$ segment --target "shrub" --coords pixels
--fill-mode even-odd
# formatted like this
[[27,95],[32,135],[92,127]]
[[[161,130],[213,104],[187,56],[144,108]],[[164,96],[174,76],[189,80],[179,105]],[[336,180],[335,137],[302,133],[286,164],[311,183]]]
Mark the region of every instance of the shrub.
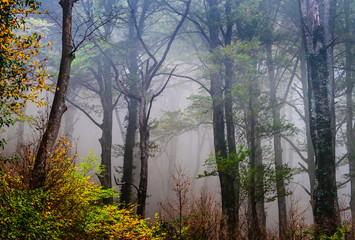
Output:
[[150,226],[147,221],[139,218],[133,214],[133,209],[125,209],[121,210],[115,205],[100,205],[100,200],[105,197],[115,196],[113,189],[105,190],[90,181],[91,177],[87,175],[96,161],[92,154],[78,167],[73,166],[73,161],[77,155],[71,153],[70,143],[63,137],[58,143],[50,158],[46,163],[46,182],[45,187],[30,191],[29,186],[34,159],[29,152],[24,157],[0,164],[0,239],[163,239],[159,234],[160,226]]

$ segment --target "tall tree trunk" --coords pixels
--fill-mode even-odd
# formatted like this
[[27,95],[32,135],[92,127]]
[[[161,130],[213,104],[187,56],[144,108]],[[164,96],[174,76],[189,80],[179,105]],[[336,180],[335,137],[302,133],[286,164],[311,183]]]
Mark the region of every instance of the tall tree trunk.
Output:
[[65,104],[65,100],[70,77],[71,64],[75,57],[73,52],[71,28],[72,26],[72,10],[74,3],[78,0],[60,0],[59,4],[61,5],[63,12],[62,39],[62,54],[57,84],[54,98],[48,122],[46,130],[42,138],[36,157],[30,185],[31,190],[43,187],[45,185],[46,169],[46,162],[50,155],[57,138],[63,113],[65,112],[67,108]]
[[307,168],[305,169],[309,177],[309,182],[310,186],[309,193],[311,200],[311,205],[313,209],[313,201],[314,203],[313,197],[315,184],[315,158],[312,140],[311,137],[310,120],[309,103],[308,88],[306,60],[306,56],[304,46],[301,46],[300,68],[301,72],[301,78],[303,98],[303,103],[305,116],[306,136],[307,157],[306,160]]
[[141,159],[140,179],[138,197],[138,202],[137,213],[140,217],[144,218],[147,192],[148,176],[148,169],[149,147],[149,134],[148,121],[146,111],[146,89],[141,89],[143,90],[141,94],[139,112],[139,121],[140,143]]
[[352,33],[351,28],[352,25],[350,19],[350,0],[345,0],[344,3],[345,27],[345,34],[346,39],[345,46],[345,68],[346,78],[345,76],[346,84],[346,104],[347,126],[347,148],[349,164],[350,186],[350,205],[352,221],[352,236],[354,236],[355,230],[355,140],[354,136],[353,115],[353,109],[352,94],[354,87],[354,83],[352,69],[352,60],[353,44],[351,40]]
[[257,182],[261,180],[260,177],[260,168],[257,169],[257,157],[258,159],[257,146],[256,126],[255,97],[254,84],[250,84],[249,89],[249,94],[248,109],[246,109],[247,128],[247,132],[248,146],[250,150],[249,159],[249,168],[252,169],[252,173],[250,177],[249,189],[248,194],[248,238],[257,240],[264,239],[260,224],[257,204],[259,199],[258,198],[258,191],[259,187]]
[[[136,140],[137,123],[138,113],[138,100],[130,97],[128,107],[128,122],[125,142],[124,151],[123,171],[122,182],[123,184],[121,189],[120,202],[127,204],[131,203],[131,199],[132,191],[131,184],[133,184],[134,153],[134,151]],[[129,88],[129,92],[130,92],[136,95],[138,94],[138,46],[137,37],[135,33],[135,29],[133,16],[131,14],[129,22],[129,28],[128,39],[131,44],[129,52],[129,69],[130,75]],[[137,1],[131,1],[132,8],[136,11],[137,7]]]
[[329,30],[329,24],[326,23],[329,21],[330,0],[321,1],[324,5],[324,18],[323,22],[320,21],[321,11],[320,1],[311,1],[310,9],[308,9],[307,0],[299,0],[301,13],[301,18],[303,22],[302,28],[304,42],[307,55],[308,71],[308,93],[310,102],[309,106],[310,116],[311,137],[315,151],[316,165],[315,175],[316,179],[316,186],[314,192],[314,217],[316,228],[316,236],[318,239],[321,234],[333,235],[336,231],[338,224],[339,215],[337,211],[337,197],[334,150],[333,145],[332,115],[331,99],[329,99],[329,72],[328,55],[327,34]]
[[120,202],[126,204],[128,204],[132,202],[131,198],[132,192],[131,184],[133,184],[133,180],[134,158],[134,152],[136,140],[137,123],[138,111],[138,101],[132,98],[129,103],[128,110],[128,122],[125,142],[124,149],[124,154],[123,171],[122,182],[123,184],[121,189]]
[[[226,129],[227,137],[228,153],[232,156],[237,154],[236,146],[235,131],[235,127],[233,113],[233,81],[234,77],[233,68],[233,61],[231,58],[227,57],[224,62],[225,68],[225,107]],[[230,226],[231,228],[236,229],[238,225],[239,219],[239,196],[240,188],[239,169],[237,166],[234,178],[235,178],[234,185],[233,193],[235,196],[235,201],[232,207],[233,214],[235,219],[232,219],[234,226]],[[226,20],[227,29],[225,36],[225,44],[226,46],[231,44],[232,36],[232,32],[233,26],[231,12],[231,0],[227,0],[225,4]]]
[[[266,215],[265,206],[264,185],[264,173],[263,158],[262,153],[261,138],[257,136],[257,131],[255,135],[256,139],[256,169],[257,169],[255,178],[256,180],[256,196],[257,194],[256,203],[257,216],[259,227],[264,237],[265,235],[266,237]],[[259,126],[258,116],[256,113],[255,120],[255,126]]]
[[[101,95],[101,102],[103,110],[103,121],[101,126],[102,134],[101,138],[99,140],[101,147],[101,165],[104,166],[104,170],[99,178],[101,185],[104,189],[112,188],[112,121],[113,115],[112,88],[112,80],[110,72],[111,69],[108,63],[103,62],[102,66],[103,72],[101,73],[103,82],[103,88],[104,94]],[[104,204],[110,204],[113,202],[113,198],[111,197],[109,198],[104,198],[103,201]]]
[[281,122],[280,109],[281,105],[278,103],[277,94],[277,88],[275,80],[274,71],[274,66],[272,56],[272,43],[268,42],[266,46],[267,56],[267,60],[268,74],[270,89],[270,99],[272,111],[273,127],[273,136],[274,152],[276,176],[276,182],[277,198],[278,206],[279,228],[279,235],[280,239],[284,238],[288,224],[287,223],[286,195],[286,190],[284,180],[281,174],[282,174],[283,163],[282,156],[281,133]]
[[[225,136],[224,117],[223,94],[222,79],[221,74],[217,71],[213,71],[211,74],[211,90],[210,88],[213,104],[213,123],[214,143],[217,165],[227,157],[227,148]],[[227,218],[228,237],[231,239],[235,238],[236,225],[237,219],[236,220],[237,213],[235,188],[234,184],[235,178],[226,172],[225,169],[218,168],[218,171],[220,183],[222,200],[222,212]],[[211,52],[219,46],[219,23],[218,0],[208,0],[209,8],[209,14],[208,18],[209,22],[209,35]]]

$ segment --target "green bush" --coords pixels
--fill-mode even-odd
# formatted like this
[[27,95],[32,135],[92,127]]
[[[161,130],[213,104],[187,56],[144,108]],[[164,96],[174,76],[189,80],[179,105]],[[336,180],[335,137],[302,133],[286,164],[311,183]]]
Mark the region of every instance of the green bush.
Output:
[[133,214],[133,209],[119,209],[117,205],[100,205],[100,200],[105,197],[115,196],[113,189],[105,190],[93,183],[87,175],[93,167],[95,160],[92,155],[78,167],[73,167],[72,161],[76,157],[70,154],[70,144],[63,138],[59,142],[47,163],[46,178],[46,183],[43,189],[30,190],[28,186],[31,179],[31,170],[33,166],[33,157],[28,156],[15,162],[3,163],[0,167],[0,239],[102,239],[162,239],[159,226],[150,225],[146,220],[141,219]]

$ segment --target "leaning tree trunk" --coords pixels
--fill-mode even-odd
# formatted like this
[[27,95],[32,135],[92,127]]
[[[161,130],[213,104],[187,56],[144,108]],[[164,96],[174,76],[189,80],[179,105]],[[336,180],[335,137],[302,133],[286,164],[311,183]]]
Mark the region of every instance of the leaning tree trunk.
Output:
[[46,130],[41,140],[34,164],[33,173],[30,185],[30,189],[36,189],[44,186],[46,179],[46,162],[50,155],[57,138],[60,126],[62,116],[67,108],[65,104],[66,95],[70,77],[71,64],[75,57],[73,52],[71,28],[72,26],[72,10],[74,3],[78,0],[60,0],[59,4],[61,5],[63,12],[62,39],[62,54],[57,84],[54,98],[48,122]]
[[323,13],[324,20],[320,21],[321,12],[320,1],[311,1],[310,10],[306,0],[299,0],[301,13],[301,18],[303,22],[302,28],[304,42],[307,55],[308,71],[308,94],[310,102],[309,107],[310,117],[311,137],[315,151],[316,167],[315,173],[316,185],[314,192],[314,217],[316,228],[316,239],[322,234],[333,235],[336,231],[338,225],[337,196],[334,150],[333,146],[332,113],[331,100],[329,97],[329,82],[329,77],[328,46],[326,41],[329,25],[327,23],[329,20],[330,0],[321,1],[323,4]]

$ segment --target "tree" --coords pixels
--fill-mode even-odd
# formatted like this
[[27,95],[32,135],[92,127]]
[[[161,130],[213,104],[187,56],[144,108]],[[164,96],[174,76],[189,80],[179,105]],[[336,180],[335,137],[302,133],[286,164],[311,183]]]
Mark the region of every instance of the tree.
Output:
[[[128,109],[128,122],[126,135],[124,149],[123,171],[122,180],[123,185],[121,189],[120,202],[126,204],[131,203],[131,194],[132,196],[131,186],[133,182],[134,155],[134,151],[136,140],[136,136],[138,121],[137,123],[138,115],[138,109],[139,101],[134,98],[129,98]],[[129,72],[128,91],[134,94],[138,94],[139,86],[138,82],[139,78],[139,62],[138,53],[139,44],[136,31],[134,20],[134,15],[130,13],[128,23],[128,41],[130,42],[129,47],[128,66]],[[142,8],[142,12],[139,18],[138,23],[138,31],[143,34],[144,24],[144,20],[146,17],[146,13],[149,7],[150,3],[149,1],[144,1]],[[131,8],[134,10],[129,13],[138,11],[138,1],[131,1]]]
[[72,44],[72,10],[74,3],[78,0],[62,0],[58,3],[61,5],[63,11],[62,26],[62,55],[55,94],[45,133],[42,137],[35,160],[31,184],[31,189],[35,189],[43,187],[45,183],[46,169],[46,162],[56,141],[60,126],[62,116],[67,108],[65,104],[67,89],[69,84],[70,76],[71,64],[75,57],[74,52],[74,48]]
[[299,0],[302,26],[303,40],[307,56],[308,78],[308,88],[311,136],[315,152],[316,167],[315,171],[316,185],[314,192],[314,206],[313,210],[317,237],[321,234],[333,235],[337,229],[339,216],[336,209],[337,195],[335,169],[335,157],[333,141],[334,137],[334,132],[332,129],[332,102],[333,97],[328,94],[334,92],[329,88],[332,80],[331,72],[332,62],[328,52],[332,48],[331,29],[331,12],[334,2],[330,0],[316,1],[310,1],[308,5],[306,0]]
[[351,21],[350,14],[351,9],[350,0],[344,0],[344,9],[345,41],[345,66],[346,94],[346,113],[347,121],[346,119],[347,139],[347,151],[349,163],[349,171],[351,188],[350,193],[350,205],[352,220],[352,234],[355,234],[355,138],[353,120],[353,102],[354,76],[355,76],[352,69],[353,59],[353,49],[354,45],[351,39],[353,32],[351,27],[354,23],[354,21]]
[[[0,132],[4,131],[4,127],[13,124],[15,119],[13,115],[22,117],[22,110],[28,101],[42,105],[45,103],[43,99],[38,99],[39,93],[43,90],[49,90],[49,88],[45,83],[45,79],[47,75],[45,70],[46,60],[40,61],[35,58],[41,46],[39,42],[42,36],[35,32],[28,35],[20,35],[25,33],[25,24],[29,14],[39,14],[38,7],[38,2],[36,1],[1,0],[0,3],[0,91]],[[0,139],[0,147],[3,148],[5,143],[5,139]]]
[[[183,1],[185,7],[181,18],[172,32],[167,39],[166,48],[162,50],[162,54],[160,58],[157,58],[156,53],[148,47],[139,28],[136,10],[132,4],[134,1],[128,0],[138,40],[148,57],[141,65],[140,73],[141,87],[138,95],[128,91],[128,90],[120,79],[118,69],[111,59],[111,64],[114,69],[116,81],[118,85],[119,90],[127,97],[135,99],[139,102],[138,115],[138,119],[140,142],[140,181],[138,189],[138,201],[137,214],[144,218],[147,194],[148,178],[149,139],[149,127],[148,123],[153,102],[164,90],[170,79],[175,68],[172,69],[166,81],[163,85],[161,89],[149,96],[149,90],[152,90],[152,80],[156,77],[158,72],[162,67],[171,48],[171,46],[184,22],[189,11],[191,0],[187,1]],[[145,2],[150,2],[149,0]]]
[[[112,1],[103,2],[99,7],[97,2],[93,1],[86,1],[81,5],[85,15],[85,20],[81,24],[86,26],[87,31],[92,33],[95,31],[96,38],[91,38],[90,44],[86,44],[84,51],[79,56],[75,64],[76,69],[72,86],[77,85],[81,87],[82,91],[75,95],[76,99],[70,98],[66,98],[69,102],[83,112],[101,131],[101,137],[98,139],[101,147],[101,164],[105,169],[98,177],[102,186],[106,189],[112,188],[112,157],[113,113],[119,102],[121,95],[117,90],[115,80],[112,74],[112,68],[109,61],[105,56],[113,58],[109,46],[102,41],[97,38],[111,40],[113,28],[113,23],[116,18],[121,12]],[[92,108],[97,105],[99,110],[93,111],[100,113],[101,123],[95,120],[95,113],[90,112],[87,108]],[[102,199],[105,204],[109,204],[113,202],[113,198]],[[99,100],[99,105],[92,101],[92,96],[97,96]],[[85,103],[89,101],[89,106]],[[103,10],[102,14],[99,9]],[[90,97],[87,96],[89,92]]]

